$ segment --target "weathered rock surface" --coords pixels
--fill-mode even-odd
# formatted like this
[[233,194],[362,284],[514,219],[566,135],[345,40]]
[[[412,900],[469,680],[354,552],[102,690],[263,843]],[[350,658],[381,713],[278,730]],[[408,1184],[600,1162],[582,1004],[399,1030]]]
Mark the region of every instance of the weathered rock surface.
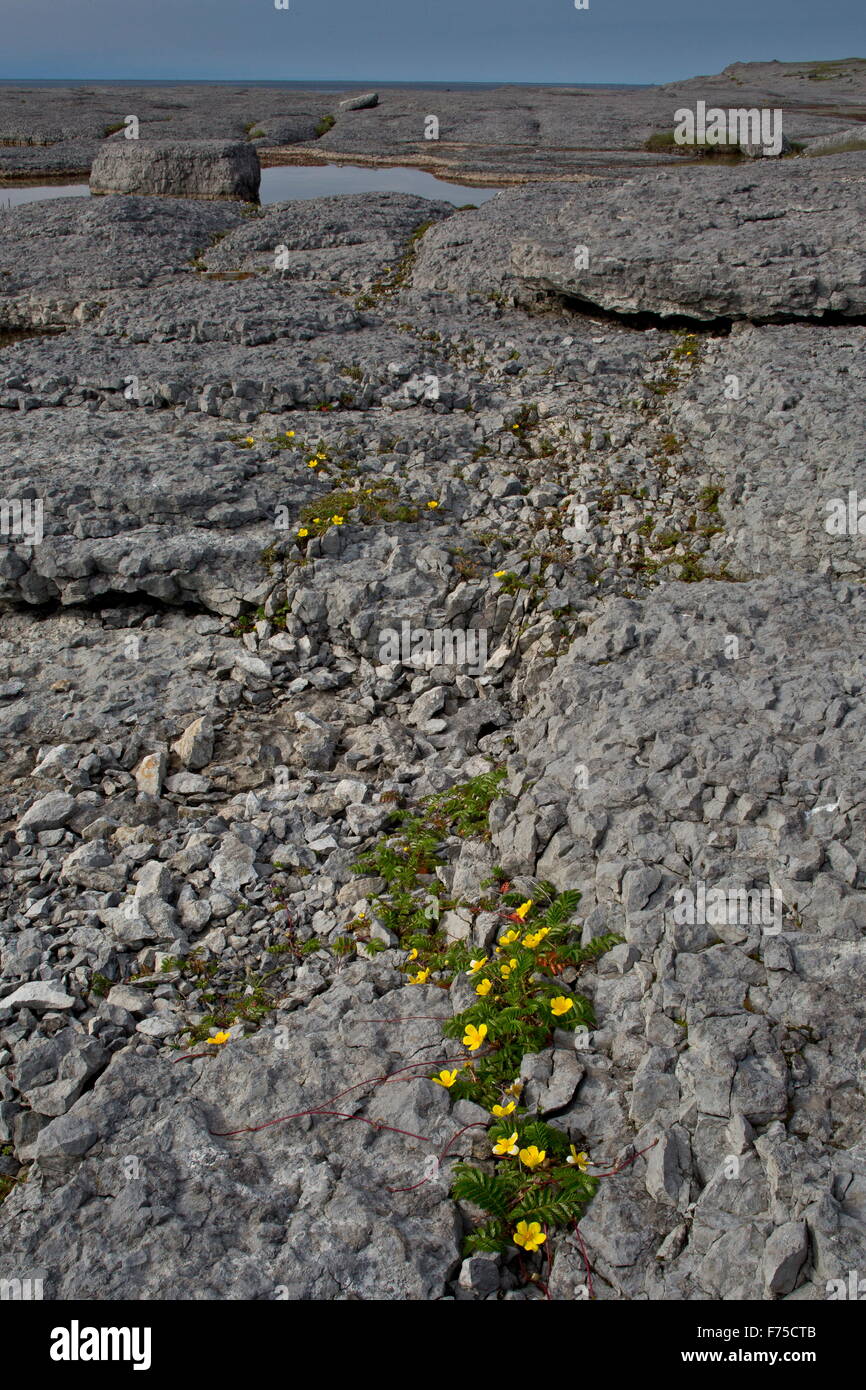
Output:
[[249,202],[257,200],[260,181],[260,167],[256,151],[248,144],[206,140],[185,142],[128,140],[124,138],[104,145],[91,167],[90,186],[93,193],[114,193],[204,198],[234,198]]
[[[41,1130],[29,1181],[21,1193],[17,1236],[4,1238],[0,1275],[25,1266],[49,1269],[45,1295],[61,1299],[175,1298],[428,1300],[438,1297],[459,1262],[459,1222],[443,1176],[413,1192],[395,1195],[387,1189],[418,1183],[429,1158],[457,1132],[444,1091],[425,1079],[377,1093],[370,1084],[329,1107],[329,1098],[380,1073],[390,1056],[398,1063],[406,1048],[435,1060],[442,1045],[435,1023],[397,1032],[365,1019],[388,1016],[378,1000],[374,978],[396,1008],[401,998],[397,972],[378,962],[376,970],[353,965],[325,996],[237,1048],[229,1044],[204,1060],[178,1063],[128,1054],[114,1058],[95,1091]],[[319,1106],[391,1122],[390,1115],[413,1113],[415,1127],[431,1139],[427,1144],[338,1118],[318,1120],[314,1132],[292,1123],[229,1139],[219,1132],[266,1124],[279,1114]]]
[[[853,59],[834,64],[786,63],[733,64],[719,74],[687,79],[658,87],[631,89],[505,87],[475,91],[381,88],[377,105],[353,110],[355,102],[371,100],[373,93],[326,93],[244,85],[145,87],[4,87],[0,95],[0,175],[86,172],[108,141],[125,143],[123,128],[129,114],[138,119],[140,141],[199,141],[203,133],[216,140],[246,141],[280,160],[358,158],[365,162],[394,161],[430,166],[469,181],[521,182],[526,179],[579,178],[598,170],[620,175],[650,165],[675,164],[682,156],[663,148],[646,149],[647,138],[673,130],[675,111],[702,99],[710,106],[782,109],[785,138],[802,145],[842,128],[847,110],[858,120],[866,91],[863,60]],[[439,122],[434,136],[429,117]]]
[[617,183],[600,180],[571,191],[560,185],[501,192],[480,211],[455,219],[426,239],[413,279],[418,289],[466,293],[507,293],[525,301],[534,294],[553,293],[618,314],[646,314],[709,321],[720,318],[763,320],[821,317],[830,313],[855,318],[866,313],[866,295],[855,227],[862,221],[866,199],[866,155],[856,153],[834,159],[833,171],[799,163],[784,168],[770,160],[748,170],[690,168],[659,172]]
[[[0,214],[0,323],[8,331],[66,330],[0,346],[0,970],[0,1178],[0,1276],[45,1275],[47,1298],[488,1299],[532,1297],[512,1256],[460,1258],[470,1214],[454,1207],[435,1157],[459,1128],[485,1118],[429,1081],[436,1064],[465,1054],[439,1030],[472,986],[406,988],[406,955],[374,912],[381,881],[352,870],[404,807],[500,764],[508,774],[490,814],[491,840],[445,842],[446,936],[487,947],[498,916],[477,906],[500,865],[529,898],[539,877],[583,890],[577,916],[586,940],[614,931],[624,940],[580,976],[598,1022],[580,1041],[560,1031],[524,1064],[527,1096],[607,1173],[580,1229],[600,1299],[817,1299],[866,1260],[862,1050],[866,870],[862,754],[866,725],[862,275],[854,252],[864,176],[860,154],[733,168],[689,167],[500,195],[478,213],[396,194],[250,209],[186,198],[63,200]],[[742,105],[758,87],[805,106],[815,83],[787,64],[650,93],[657,114],[714,90]],[[682,922],[672,913],[678,888],[778,893],[778,919]],[[475,661],[394,650],[403,625],[485,639]],[[498,165],[537,106],[467,94],[488,116]],[[383,90],[379,107],[341,115],[327,139],[380,140],[398,100]],[[550,1296],[586,1296],[582,1248],[557,1237]],[[616,96],[602,93],[592,118],[617,152]],[[450,1156],[485,1156],[482,1131],[468,1129]],[[859,97],[851,66],[829,83],[839,103]],[[64,140],[85,132],[85,106],[55,122]],[[24,537],[21,508],[39,503],[42,535]],[[317,1106],[371,1121],[323,1114],[252,1128]],[[192,135],[194,102],[179,94],[176,119]],[[576,93],[544,97],[572,122]],[[528,159],[551,169],[545,133]]]

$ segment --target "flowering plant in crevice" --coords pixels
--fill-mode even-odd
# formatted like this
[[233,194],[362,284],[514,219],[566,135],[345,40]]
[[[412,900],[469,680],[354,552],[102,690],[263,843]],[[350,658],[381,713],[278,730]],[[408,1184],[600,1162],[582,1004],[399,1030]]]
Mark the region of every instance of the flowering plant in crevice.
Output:
[[478,1000],[442,1026],[446,1036],[460,1039],[471,1055],[461,1066],[433,1077],[456,1098],[472,1100],[490,1111],[492,1158],[488,1167],[457,1164],[452,1190],[454,1199],[477,1207],[487,1216],[467,1238],[466,1251],[501,1251],[515,1244],[531,1255],[547,1241],[548,1230],[573,1226],[596,1191],[598,1179],[590,1175],[587,1154],[579,1153],[563,1131],[526,1112],[520,1105],[523,1088],[518,1078],[524,1055],[541,1052],[552,1044],[554,1028],[569,1031],[595,1023],[590,1001],[570,989],[565,981],[574,981],[581,966],[605,953],[620,939],[612,935],[597,938],[584,947],[571,920],[581,895],[574,890],[557,894],[550,884],[541,884],[534,892],[547,905],[538,913],[532,900],[518,903],[518,895],[506,895],[504,903],[513,907],[492,950],[470,960],[466,974],[473,980]]

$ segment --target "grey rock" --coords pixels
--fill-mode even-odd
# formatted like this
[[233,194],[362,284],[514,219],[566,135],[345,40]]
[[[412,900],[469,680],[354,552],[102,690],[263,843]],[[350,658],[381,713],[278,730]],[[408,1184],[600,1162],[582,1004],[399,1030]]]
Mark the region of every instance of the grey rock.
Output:
[[39,799],[24,813],[19,822],[19,828],[36,832],[55,829],[66,825],[74,814],[77,804],[74,797],[64,792],[53,792]]
[[236,198],[246,201],[257,201],[260,181],[260,165],[255,149],[243,143],[213,140],[179,141],[122,140],[104,145],[94,161],[90,175],[91,192],[207,198]]
[[791,1293],[795,1286],[800,1272],[807,1258],[809,1246],[806,1222],[788,1222],[774,1229],[766,1243],[763,1260],[763,1268],[766,1292],[769,1296],[783,1297]]
[[213,757],[214,741],[214,728],[212,722],[205,716],[201,716],[188,725],[180,739],[172,745],[172,750],[178,757],[185,767],[194,772],[208,765]]
[[75,1004],[75,998],[56,985],[46,981],[34,981],[20,986],[10,994],[5,996],[0,1002],[3,1009],[27,1009],[37,1012],[72,1009]]
[[341,100],[339,104],[340,109],[349,111],[354,110],[368,109],[376,107],[379,102],[379,96],[377,92],[370,92]]

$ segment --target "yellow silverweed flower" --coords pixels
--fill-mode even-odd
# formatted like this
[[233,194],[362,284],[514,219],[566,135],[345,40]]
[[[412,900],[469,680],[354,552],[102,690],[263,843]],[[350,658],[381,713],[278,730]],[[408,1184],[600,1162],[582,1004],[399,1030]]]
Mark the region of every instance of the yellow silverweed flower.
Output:
[[319,524],[320,522],[320,518],[316,517],[317,518],[313,518],[313,524]]
[[481,1047],[489,1029],[485,1023],[477,1027],[471,1024],[468,1024],[462,1040],[464,1046],[468,1047],[471,1051],[475,1051]]
[[455,1084],[458,1073],[458,1069],[450,1071],[443,1070],[436,1076],[432,1078],[435,1083],[447,1088],[449,1088]]
[[207,1039],[206,1042],[210,1045],[220,1046],[226,1043],[230,1040],[230,1033],[227,1031],[219,1031],[212,1037]]
[[567,1164],[578,1166],[582,1172],[588,1171],[588,1155],[584,1152],[578,1152],[575,1145],[573,1143],[570,1147],[570,1153],[566,1160]]
[[429,509],[437,509],[439,505],[439,501],[431,500],[426,504]]
[[330,519],[334,525],[340,525],[344,524],[344,520],[343,516],[335,515]]
[[480,958],[471,960],[470,963],[471,969],[465,973],[469,975],[477,973],[487,962],[487,957],[485,956]]
[[327,457],[326,453],[318,452],[316,456],[318,461],[326,461]]
[[411,962],[418,958],[418,952],[417,948],[412,948],[407,957],[407,961]]
[[559,996],[550,1000],[551,1012],[557,1017],[561,1017],[567,1013],[574,1007],[574,1000],[563,996]]
[[519,939],[519,931],[511,929],[500,938],[499,945],[503,947],[511,944]]
[[254,437],[248,436],[245,441],[249,445],[253,445],[255,442]]
[[313,468],[318,467],[318,459],[312,459],[308,461],[308,467]]
[[423,984],[428,980],[430,973],[430,969],[422,969],[414,976],[409,976],[409,983],[413,985]]
[[500,578],[505,577],[508,572],[504,570],[494,572],[494,578]]
[[476,987],[475,993],[484,998],[492,990],[492,982],[488,979],[482,979]]
[[524,921],[533,904],[533,900],[527,900],[515,909],[515,916],[519,917],[521,921]]
[[516,1104],[513,1100],[506,1105],[497,1104],[492,1107],[491,1114],[498,1118],[504,1118],[511,1114],[516,1109]]
[[524,1220],[519,1222],[514,1233],[514,1242],[521,1247],[528,1253],[534,1253],[546,1240],[546,1235],[541,1229],[540,1222],[533,1222],[529,1223]]
[[298,530],[297,534],[299,538],[306,538],[309,533],[307,528],[302,528]]
[[505,1089],[505,1093],[514,1096],[519,1099],[522,1094],[523,1088],[523,1083],[518,1079]]
[[493,1153],[498,1156],[516,1155],[518,1151],[517,1143],[518,1139],[518,1132],[514,1131],[511,1135],[497,1141],[493,1146]]
[[544,1161],[546,1157],[546,1150],[540,1150],[534,1145],[519,1150],[519,1159],[524,1166],[532,1170],[540,1166]]
[[295,437],[295,430],[289,430],[285,432],[285,438],[291,438]]

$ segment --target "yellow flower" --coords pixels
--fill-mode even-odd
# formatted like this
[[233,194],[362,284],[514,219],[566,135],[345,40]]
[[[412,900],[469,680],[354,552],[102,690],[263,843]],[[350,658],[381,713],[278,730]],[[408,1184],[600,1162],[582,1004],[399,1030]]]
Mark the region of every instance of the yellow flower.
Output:
[[514,1242],[523,1248],[528,1253],[534,1253],[546,1240],[546,1235],[542,1230],[539,1222],[528,1223],[522,1220],[517,1226],[514,1235]]
[[574,1000],[563,996],[559,996],[550,1000],[551,1012],[557,1017],[561,1017],[567,1013],[574,1007]]
[[483,998],[488,994],[492,988],[492,982],[488,979],[482,979],[476,987],[475,993]]
[[430,973],[430,969],[422,969],[414,976],[409,976],[409,983],[413,985],[422,984],[428,980]]
[[504,570],[494,572],[494,578],[500,578],[505,577],[508,572]]
[[588,1171],[588,1155],[584,1152],[578,1153],[574,1144],[570,1145],[570,1154],[566,1160],[567,1164],[578,1166],[582,1172]]
[[533,933],[528,933],[523,940],[523,944],[528,948],[533,949],[540,944],[549,933],[549,928],[542,928]]
[[511,1135],[501,1139],[493,1144],[493,1153],[498,1156],[516,1155],[518,1151],[517,1143],[518,1135],[516,1130]]
[[436,1076],[432,1078],[435,1083],[439,1084],[447,1089],[455,1084],[458,1073],[458,1069],[450,1071],[443,1070]]
[[502,947],[508,946],[519,939],[519,931],[512,929],[507,932],[500,938],[499,945]]
[[519,1159],[525,1166],[531,1170],[540,1166],[544,1161],[546,1157],[546,1150],[540,1150],[534,1145],[519,1150]]
[[468,1047],[470,1051],[475,1051],[481,1047],[489,1029],[485,1023],[477,1027],[471,1024],[468,1024],[462,1040],[464,1046]]
[[315,458],[319,461],[326,461],[327,457],[325,453],[318,452]]
[[516,958],[511,958],[509,962],[501,966],[501,975],[503,979],[507,979],[519,963]]
[[516,1104],[513,1100],[506,1105],[494,1105],[491,1112],[493,1116],[500,1118],[504,1118],[511,1114],[516,1109]]
[[429,509],[437,509],[439,505],[439,501],[431,500],[426,504]]
[[513,1096],[519,1099],[522,1094],[523,1088],[523,1083],[518,1078],[512,1084],[505,1089],[505,1093]]
[[335,515],[331,517],[332,524],[339,526],[344,524],[344,520],[343,516]]
[[520,429],[520,428],[519,424],[513,424],[512,429],[516,431]]
[[230,1033],[227,1031],[219,1031],[212,1037],[207,1039],[206,1042],[210,1045],[220,1046],[226,1044],[230,1039]]
[[318,467],[318,459],[311,459],[308,463],[308,468],[314,468]]
[[418,958],[418,952],[417,948],[412,948],[407,957],[407,961],[411,962]]
[[248,436],[245,441],[249,445],[253,445],[255,442],[254,437]]
[[470,961],[470,970],[466,972],[469,976],[476,973],[487,963],[487,956],[476,959]]
[[316,517],[317,518],[313,518],[313,524],[319,524],[320,522],[320,518]]
[[291,438],[295,437],[295,430],[289,430],[285,432],[285,438]]
[[533,900],[527,900],[515,909],[515,916],[519,917],[521,921],[525,921],[526,916],[533,905]]
[[300,528],[297,534],[299,538],[306,538],[309,533],[307,528]]

